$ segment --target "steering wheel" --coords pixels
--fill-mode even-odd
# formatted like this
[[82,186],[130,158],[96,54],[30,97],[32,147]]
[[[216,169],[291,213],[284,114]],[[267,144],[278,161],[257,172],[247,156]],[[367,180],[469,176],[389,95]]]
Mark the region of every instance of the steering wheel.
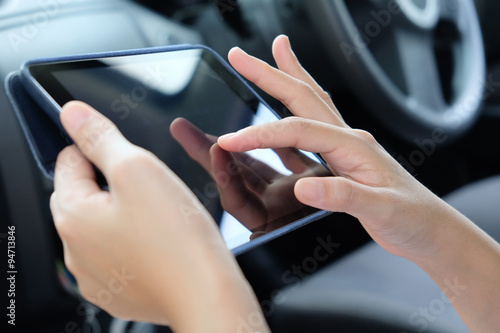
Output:
[[408,140],[412,141],[430,138],[437,133],[446,135],[447,141],[459,137],[473,124],[479,113],[485,84],[485,54],[477,14],[472,0],[311,0],[303,4],[334,63],[345,76],[357,96],[378,119]]

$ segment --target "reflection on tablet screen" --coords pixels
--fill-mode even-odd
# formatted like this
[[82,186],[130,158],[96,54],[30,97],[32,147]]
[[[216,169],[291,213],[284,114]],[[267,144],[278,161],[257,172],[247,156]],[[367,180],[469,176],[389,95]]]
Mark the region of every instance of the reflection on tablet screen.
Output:
[[218,136],[252,125],[278,120],[262,101],[209,51],[202,49],[188,49],[174,52],[158,53],[46,64],[39,68],[34,67],[29,70],[60,106],[73,99],[81,100],[89,104],[111,119],[131,142],[153,152],[175,172],[189,187],[218,223],[229,248],[234,248],[250,240],[315,213],[316,209],[302,205],[294,198],[293,187],[297,179],[304,176],[329,175],[328,171],[314,154],[302,152],[295,149],[257,150],[248,153],[230,154],[221,150],[210,151]]

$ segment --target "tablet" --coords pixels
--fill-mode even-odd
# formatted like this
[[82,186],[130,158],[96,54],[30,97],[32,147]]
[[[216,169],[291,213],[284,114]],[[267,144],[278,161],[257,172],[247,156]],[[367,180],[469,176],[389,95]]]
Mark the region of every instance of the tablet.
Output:
[[[300,176],[324,176],[330,174],[321,159],[313,154],[293,149],[287,151],[263,149],[243,154],[229,154],[227,171],[235,173],[244,186],[241,195],[249,196],[248,201],[257,200],[259,205],[267,210],[264,219],[248,219],[239,215],[237,211],[224,207],[221,203],[219,190],[221,186],[212,178],[210,169],[203,161],[209,149],[218,136],[252,125],[279,120],[277,114],[221,57],[207,47],[198,45],[186,45],[175,47],[155,48],[30,61],[24,65],[21,74],[22,84],[64,134],[59,118],[62,105],[72,100],[84,101],[112,120],[128,140],[154,153],[185,182],[215,219],[228,246],[234,252],[243,251],[329,214],[298,203],[293,194],[293,185]],[[298,174],[292,171],[290,159],[301,162],[307,170]],[[261,193],[281,184],[289,184],[279,191],[268,191],[268,196]],[[266,186],[256,186],[260,182]]]

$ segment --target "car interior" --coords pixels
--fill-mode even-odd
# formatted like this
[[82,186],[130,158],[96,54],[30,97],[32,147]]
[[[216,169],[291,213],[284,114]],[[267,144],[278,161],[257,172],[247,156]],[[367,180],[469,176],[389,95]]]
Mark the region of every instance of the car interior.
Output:
[[[500,137],[496,132],[500,126],[500,25],[500,3],[494,0],[171,0],[162,1],[141,0],[0,0],[0,74],[4,81],[26,61],[38,58],[184,44],[200,44],[208,46],[224,57],[234,45],[272,64],[271,43],[278,34],[287,34],[302,64],[328,93],[348,124],[371,132],[389,153],[422,183],[477,224],[495,239],[500,242]],[[246,251],[234,251],[239,264],[254,290],[273,332],[417,332],[452,333],[469,331],[439,287],[416,264],[388,253],[372,241],[356,219],[340,212],[302,226]],[[159,332],[170,332],[169,328],[117,319],[71,293],[74,281],[64,268],[62,246],[53,225],[48,202],[54,186],[37,165],[4,87],[0,93],[0,249],[6,252],[8,226],[16,227],[16,332]],[[289,113],[283,105],[255,88],[279,114],[285,116]],[[319,245],[329,254],[326,258],[314,256]],[[450,284],[451,295],[459,297],[460,288]],[[2,275],[8,272],[2,257]]]

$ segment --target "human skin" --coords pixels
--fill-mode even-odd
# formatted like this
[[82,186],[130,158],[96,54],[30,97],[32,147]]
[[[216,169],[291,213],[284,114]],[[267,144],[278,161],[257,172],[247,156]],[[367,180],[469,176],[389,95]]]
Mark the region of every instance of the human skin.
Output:
[[[117,317],[170,324],[177,332],[236,332],[240,322],[252,316],[255,332],[268,332],[256,299],[210,217],[186,186],[152,154],[129,143],[106,118],[82,103],[72,102],[63,108],[61,122],[77,144],[62,151],[56,164],[55,191],[51,199],[51,207],[56,227],[63,242],[67,267],[76,277],[83,296]],[[457,281],[466,288],[453,301],[453,305],[472,332],[497,332],[500,325],[500,246],[474,224],[419,183],[384,150],[369,133],[347,126],[329,97],[302,68],[293,53],[287,37],[279,36],[272,46],[278,70],[236,48],[229,53],[229,61],[242,75],[285,104],[297,116],[276,122],[250,127],[218,139],[218,146],[228,152],[237,153],[259,148],[277,149],[290,147],[321,153],[336,177],[309,177],[295,182],[294,193],[300,202],[317,208],[348,213],[357,218],[374,240],[389,252],[413,261],[425,270],[444,291],[449,281]],[[116,283],[110,284],[116,272],[125,269],[129,278],[125,287],[108,302],[97,296],[104,290],[115,289]],[[97,184],[91,162],[102,171],[109,184],[109,191],[102,191]]]
[[[58,157],[55,174],[55,189],[50,201],[55,225],[63,244],[66,267],[75,275],[82,296],[117,317],[169,325],[177,332],[236,332],[243,322],[250,321],[256,332],[267,332],[268,328],[254,294],[240,270],[234,257],[227,249],[214,221],[186,185],[154,155],[128,142],[108,119],[82,102],[71,102],[62,109],[61,122],[76,144],[65,148]],[[107,180],[109,191],[102,190],[97,183],[92,163],[99,168]]]
[[233,154],[222,149],[216,144],[217,138],[200,130],[186,119],[178,118],[173,121],[170,127],[171,134],[181,145],[191,158],[203,166],[217,184],[221,202],[225,210],[252,232],[252,239],[289,223],[289,215],[303,209],[302,215],[316,211],[311,208],[305,209],[304,205],[297,200],[294,193],[294,186],[297,180],[304,177],[318,176],[330,174],[328,170],[321,164],[309,158],[295,149],[289,148],[274,149],[274,151],[284,165],[292,174],[284,175],[263,161],[256,159],[245,153]]
[[229,60],[237,71],[272,96],[282,101],[295,116],[278,122],[249,127],[218,139],[218,145],[225,151],[237,153],[255,149],[292,147],[321,154],[336,177],[306,178],[297,181],[294,193],[300,202],[318,208],[336,212],[345,212],[357,218],[375,241],[390,253],[409,259],[424,269],[443,291],[448,290],[452,280],[462,287],[460,295],[453,295],[453,305],[472,332],[498,332],[500,328],[500,245],[468,219],[431,192],[415,179],[384,150],[368,132],[347,127],[327,93],[323,91],[300,65],[291,48],[287,36],[280,36],[274,41],[273,52],[279,70],[235,48],[229,52]]

